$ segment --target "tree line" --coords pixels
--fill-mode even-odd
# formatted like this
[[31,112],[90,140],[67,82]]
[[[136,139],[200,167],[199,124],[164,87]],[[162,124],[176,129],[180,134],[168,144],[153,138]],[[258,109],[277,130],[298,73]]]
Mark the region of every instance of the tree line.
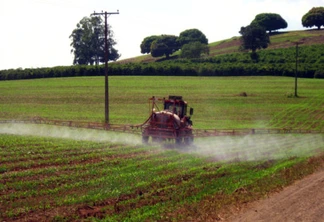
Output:
[[[109,63],[108,72],[110,76],[203,76],[291,76],[295,76],[295,48],[280,48],[282,49],[263,50],[259,52],[258,61],[251,60],[249,53],[243,53],[227,54],[214,57],[210,57],[202,59],[188,59],[166,60],[161,62],[147,63],[128,63],[124,64],[116,63]],[[64,66],[49,68],[27,69],[13,69],[0,71],[0,80],[28,79],[37,78],[70,77],[81,76],[104,76],[104,65],[93,66],[85,65],[75,65],[73,66]],[[309,46],[301,46],[299,51],[298,72],[298,77],[311,78],[324,78],[324,45],[313,45]]]

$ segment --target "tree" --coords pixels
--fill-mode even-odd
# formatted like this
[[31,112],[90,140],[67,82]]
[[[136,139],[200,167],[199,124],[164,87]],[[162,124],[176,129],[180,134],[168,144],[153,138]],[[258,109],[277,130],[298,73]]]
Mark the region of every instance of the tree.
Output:
[[311,27],[315,26],[319,29],[322,27],[320,26],[324,26],[324,7],[314,7],[302,17],[302,23],[303,27],[307,27],[311,28]]
[[256,25],[249,25],[245,27],[241,27],[241,30],[238,32],[242,35],[241,40],[241,50],[252,50],[252,54],[254,54],[254,56],[257,49],[267,48],[270,43],[269,35],[267,34],[265,29],[263,27]]
[[169,35],[162,35],[151,43],[151,55],[154,57],[159,57],[165,55],[167,59],[168,57],[176,51],[180,49],[180,47],[177,41],[176,41],[178,37],[177,36]]
[[[102,63],[104,62],[104,57],[105,51],[104,47],[105,43],[104,34],[105,28],[102,19],[99,17],[85,17],[77,24],[77,28],[73,30],[71,35],[68,37],[72,39],[71,47],[73,48],[70,52],[74,54],[73,64],[90,64],[90,65]],[[120,56],[117,51],[113,46],[117,44],[113,38],[113,33],[109,25],[108,32],[108,52],[108,60],[117,60]]]
[[204,44],[198,41],[194,42],[191,42],[182,46],[181,51],[181,52],[180,56],[183,58],[200,58],[202,54],[210,55],[209,54],[209,48],[207,44]]
[[207,45],[208,44],[208,40],[206,37],[200,30],[196,29],[189,29],[180,33],[180,34],[177,41],[178,41],[179,45],[182,46],[191,42],[197,42],[197,41]]
[[279,14],[271,13],[263,13],[256,15],[255,19],[250,23],[253,25],[258,25],[262,27],[267,31],[270,33],[275,30],[287,28],[287,23]]
[[147,53],[151,53],[151,46],[152,42],[158,39],[159,37],[160,36],[153,35],[145,38],[144,39],[141,44],[140,46],[141,50],[142,55],[143,54]]

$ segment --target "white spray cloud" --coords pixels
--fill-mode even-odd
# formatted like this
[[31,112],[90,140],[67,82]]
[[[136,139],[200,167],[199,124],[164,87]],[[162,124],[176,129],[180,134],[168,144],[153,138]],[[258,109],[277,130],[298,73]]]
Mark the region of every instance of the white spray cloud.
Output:
[[137,145],[141,143],[141,137],[137,135],[100,130],[89,129],[73,128],[60,126],[29,124],[11,123],[6,124],[0,124],[0,134],[28,135],[33,136],[39,136],[59,138],[64,138],[69,139],[90,141],[105,142],[120,143],[132,145]]
[[[294,157],[309,156],[324,151],[324,134],[302,134],[298,135],[290,134],[263,134],[261,135],[231,136],[221,136],[201,138],[195,138],[194,146],[187,148],[179,148],[179,151],[207,157],[215,161],[247,161],[270,160]],[[7,123],[9,124],[0,124],[0,134],[6,134],[39,136],[89,141],[119,143],[133,145],[138,145],[142,144],[141,135],[114,132],[101,130],[74,128],[59,126],[31,124]]]
[[324,151],[324,136],[321,134],[306,134],[302,135],[286,134],[267,134],[265,135],[230,136],[224,136],[201,138],[196,139],[194,148],[190,152],[192,153],[209,157],[214,160],[219,161],[247,161],[270,160],[284,158],[308,156]]

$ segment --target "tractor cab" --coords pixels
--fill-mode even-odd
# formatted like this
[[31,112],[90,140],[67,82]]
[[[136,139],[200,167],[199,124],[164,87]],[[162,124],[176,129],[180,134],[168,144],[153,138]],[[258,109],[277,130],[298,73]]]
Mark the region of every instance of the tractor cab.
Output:
[[[182,96],[169,96],[169,98],[164,100],[164,110],[167,111],[171,112],[179,116],[180,119],[187,115],[187,102],[182,99]],[[193,109],[191,107],[190,111],[190,115],[194,114],[193,113]]]

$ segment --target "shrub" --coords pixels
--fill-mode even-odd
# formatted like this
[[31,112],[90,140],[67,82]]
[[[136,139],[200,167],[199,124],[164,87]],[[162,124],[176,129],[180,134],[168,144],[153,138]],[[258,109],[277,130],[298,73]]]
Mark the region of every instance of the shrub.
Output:
[[324,67],[322,67],[317,70],[316,71],[314,75],[314,78],[319,78],[324,79]]

